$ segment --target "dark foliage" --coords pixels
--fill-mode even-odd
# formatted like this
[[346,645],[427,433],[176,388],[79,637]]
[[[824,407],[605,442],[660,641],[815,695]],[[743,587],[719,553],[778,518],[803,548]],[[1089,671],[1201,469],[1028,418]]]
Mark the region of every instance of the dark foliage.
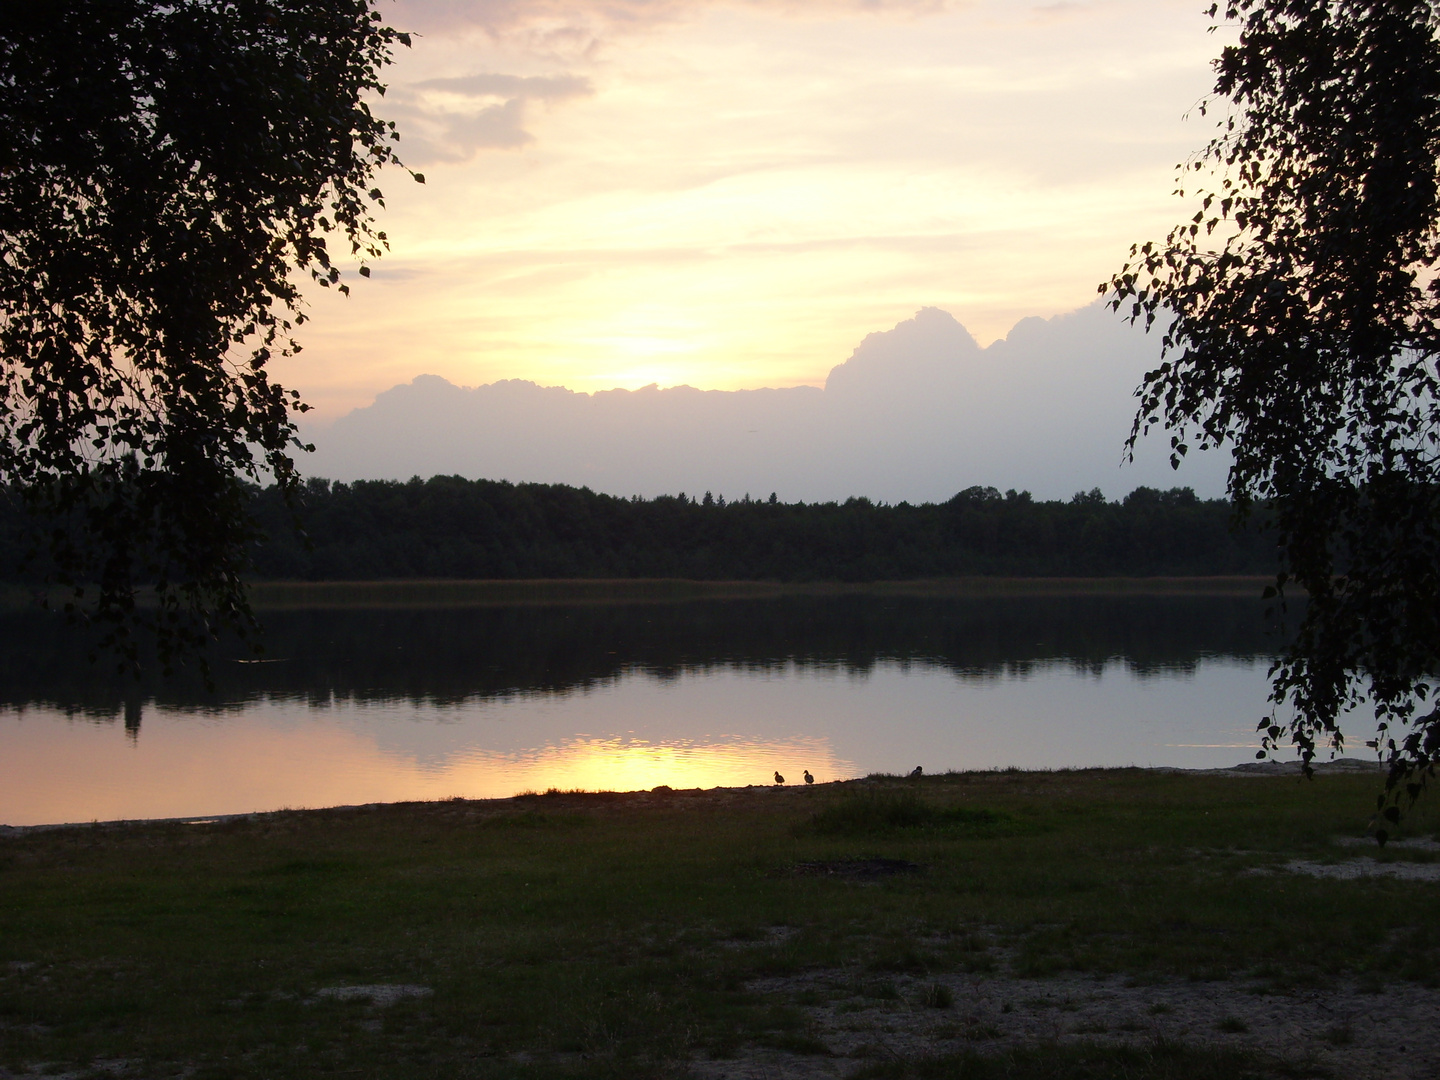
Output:
[[1197,159],[1182,167],[1181,196],[1193,175],[1199,208],[1163,242],[1132,248],[1132,262],[1103,287],[1133,318],[1166,322],[1164,362],[1144,380],[1135,434],[1162,423],[1173,430],[1172,451],[1228,443],[1235,453],[1229,492],[1242,510],[1263,501],[1273,519],[1283,558],[1276,591],[1298,582],[1311,598],[1294,644],[1274,670],[1273,701],[1295,706],[1295,722],[1262,721],[1267,750],[1289,735],[1308,762],[1322,744],[1342,745],[1341,715],[1368,697],[1382,719],[1392,796],[1415,796],[1440,760],[1440,712],[1421,713],[1440,661],[1440,387],[1436,377],[1440,347],[1440,65],[1436,5],[1426,0],[1233,0],[1209,12],[1241,32],[1216,62],[1215,99],[1228,107],[1217,136]]
[[[55,0],[41,4],[7,4],[0,25],[0,479],[40,525],[31,538],[45,553],[40,565],[68,590],[67,608],[110,627],[109,642],[134,662],[133,628],[143,621],[158,633],[162,661],[190,653],[220,626],[243,628],[252,620],[240,576],[255,536],[246,481],[268,473],[283,496],[293,491],[296,396],[268,379],[267,362],[297,349],[290,333],[303,320],[297,279],[345,289],[325,238],[338,235],[349,258],[378,257],[386,238],[371,228],[375,170],[392,160],[393,126],[374,117],[364,102],[401,35],[381,24],[365,0]],[[153,587],[160,603],[153,617],[137,611],[133,596],[139,586]]]
[[1189,489],[1136,489],[1122,502],[1109,503],[1096,491],[1065,502],[1036,502],[1027,494],[972,487],[943,504],[881,506],[862,498],[819,504],[663,496],[648,500],[618,498],[572,487],[435,477],[427,481],[332,483],[312,479],[305,488],[301,517],[310,544],[289,529],[282,494],[270,488],[260,495],[261,517],[271,538],[254,554],[258,574],[270,579],[337,580],[421,578],[662,578],[809,581],[862,581],[972,575],[1142,576],[1265,573],[1273,566],[1274,550],[1259,532],[1232,530],[1229,503],[1197,500]]
[[228,708],[263,695],[272,699],[396,701],[443,704],[589,689],[639,670],[663,679],[732,665],[743,670],[784,670],[793,663],[863,674],[888,661],[943,666],[963,678],[1023,675],[1057,658],[1098,675],[1119,655],[1139,675],[1192,670],[1213,654],[1254,658],[1273,655],[1276,645],[1261,615],[1258,599],[1233,596],[1112,596],[884,597],[864,594],[629,604],[519,604],[443,607],[307,608],[264,612],[266,663],[237,663],[249,656],[235,643],[221,650],[210,691],[190,672],[164,681],[151,669],[140,680],[91,665],[85,633],[54,613],[32,610],[0,611],[0,707],[44,703],[93,717],[112,718],[149,700],[166,709]]

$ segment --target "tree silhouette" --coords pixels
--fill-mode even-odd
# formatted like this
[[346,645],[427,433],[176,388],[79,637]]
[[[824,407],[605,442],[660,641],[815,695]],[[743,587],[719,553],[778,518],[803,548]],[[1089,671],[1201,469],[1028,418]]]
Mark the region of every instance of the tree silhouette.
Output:
[[1385,816],[1398,820],[1398,801],[1416,798],[1440,761],[1440,712],[1424,710],[1440,660],[1440,398],[1440,290],[1435,271],[1440,258],[1440,51],[1435,4],[1422,0],[1234,0],[1209,9],[1217,23],[1239,25],[1239,39],[1217,59],[1214,97],[1201,110],[1223,109],[1216,138],[1182,170],[1181,196],[1193,178],[1198,209],[1163,242],[1132,247],[1132,260],[1103,288],[1132,319],[1165,320],[1163,362],[1145,377],[1132,441],[1155,424],[1170,426],[1174,462],[1196,445],[1233,447],[1229,492],[1243,510],[1263,501],[1276,527],[1283,559],[1274,593],[1298,583],[1310,596],[1295,639],[1272,673],[1274,711],[1263,722],[1265,754],[1289,736],[1308,765],[1321,747],[1342,748],[1341,717],[1361,702],[1372,702],[1381,720],[1380,744],[1391,764]]
[[[269,360],[298,350],[291,331],[304,321],[297,279],[346,291],[326,238],[339,237],[346,257],[365,261],[385,249],[385,234],[373,228],[372,207],[384,204],[373,174],[393,161],[394,126],[373,116],[365,101],[396,43],[410,44],[360,0],[58,0],[8,6],[0,26],[0,480],[38,523],[48,571],[67,588],[67,608],[111,626],[110,642],[134,662],[133,629],[142,622],[157,630],[165,664],[201,645],[221,623],[244,629],[252,622],[241,578],[254,534],[247,483],[268,474],[288,496],[296,490],[294,414],[305,406],[266,374]],[[153,587],[159,608],[146,615],[136,604],[137,589]]]

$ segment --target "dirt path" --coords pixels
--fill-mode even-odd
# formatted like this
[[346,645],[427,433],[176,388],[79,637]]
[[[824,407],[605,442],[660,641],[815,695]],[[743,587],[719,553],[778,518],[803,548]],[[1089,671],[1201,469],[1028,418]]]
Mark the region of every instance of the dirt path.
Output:
[[[1191,1044],[1248,1049],[1293,1060],[1305,1058],[1347,1080],[1431,1080],[1440,1075],[1440,990],[1394,983],[1377,995],[1347,984],[1335,989],[1263,995],[1247,985],[1174,981],[1136,987],[1119,978],[1070,977],[1035,979],[966,975],[893,979],[899,1000],[879,1001],[854,994],[856,973],[841,970],[756,981],[750,988],[790,1000],[808,991],[828,1003],[803,1008],[812,1022],[809,1035],[830,1049],[832,1057],[756,1051],[731,1060],[692,1062],[691,1071],[704,1080],[769,1080],[844,1077],[868,1060],[952,1054],[971,1049],[984,1053],[1043,1042],[1145,1045],[1158,1037]],[[948,990],[954,1004],[937,1008],[923,1003],[936,984]]]

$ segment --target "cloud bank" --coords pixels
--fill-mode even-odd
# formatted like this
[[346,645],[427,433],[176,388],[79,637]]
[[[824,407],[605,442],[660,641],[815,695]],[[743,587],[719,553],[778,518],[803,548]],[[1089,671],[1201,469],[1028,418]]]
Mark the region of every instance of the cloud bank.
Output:
[[952,315],[931,306],[889,330],[868,335],[845,362],[832,368],[825,386],[707,392],[687,386],[582,393],[510,379],[467,390],[431,374],[392,388],[327,428],[307,432],[318,452],[301,466],[308,474],[346,481],[449,474],[524,482],[566,483],[624,496],[713,492],[731,498],[777,492],[783,500],[825,501],[859,495],[885,501],[939,501],[972,484],[1029,490],[1040,498],[1062,498],[1097,486],[1113,498],[1138,486],[1192,485],[1203,497],[1223,494],[1228,455],[1213,452],[1196,456],[1172,473],[1163,438],[1151,438],[1122,469],[1122,446],[1134,414],[1133,389],[1157,358],[1158,342],[1097,304],[1053,319],[1028,318],[984,350]]

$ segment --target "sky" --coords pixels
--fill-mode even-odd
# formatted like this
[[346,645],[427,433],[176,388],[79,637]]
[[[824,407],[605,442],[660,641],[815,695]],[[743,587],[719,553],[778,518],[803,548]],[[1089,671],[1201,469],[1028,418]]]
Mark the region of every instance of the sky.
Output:
[[1223,43],[1196,0],[764,0],[379,0],[388,22],[417,36],[398,53],[376,112],[400,125],[399,155],[427,178],[421,186],[396,168],[381,175],[387,206],[378,216],[393,248],[345,297],[312,289],[301,355],[276,366],[277,378],[302,392],[322,427],[391,387],[430,373],[463,387],[516,378],[583,391],[689,384],[702,389],[819,386],[869,333],[887,330],[930,305],[953,314],[984,347],[1027,316],[1051,317],[1087,306],[1136,241],[1161,237],[1186,211],[1173,194],[1176,165],[1206,143],[1214,122],[1194,110],[1213,80],[1210,61]]
[[1228,454],[1189,454],[1177,472],[1170,467],[1168,439],[1163,432],[1141,440],[1131,460],[1121,450],[1134,414],[1133,389],[1154,362],[1154,342],[1097,303],[1049,320],[1028,317],[983,350],[950,313],[928,306],[892,328],[867,335],[845,362],[831,369],[824,385],[729,391],[655,386],[582,393],[520,380],[502,380],[467,390],[431,374],[394,387],[313,434],[316,452],[304,462],[310,474],[340,481],[459,475],[471,478],[570,484],[622,496],[710,492],[731,498],[775,492],[782,501],[839,501],[858,494],[880,501],[940,502],[973,485],[1029,491],[1039,499],[1063,499],[1098,488],[1111,499],[1141,487],[1190,486],[1204,498],[1224,494]]

